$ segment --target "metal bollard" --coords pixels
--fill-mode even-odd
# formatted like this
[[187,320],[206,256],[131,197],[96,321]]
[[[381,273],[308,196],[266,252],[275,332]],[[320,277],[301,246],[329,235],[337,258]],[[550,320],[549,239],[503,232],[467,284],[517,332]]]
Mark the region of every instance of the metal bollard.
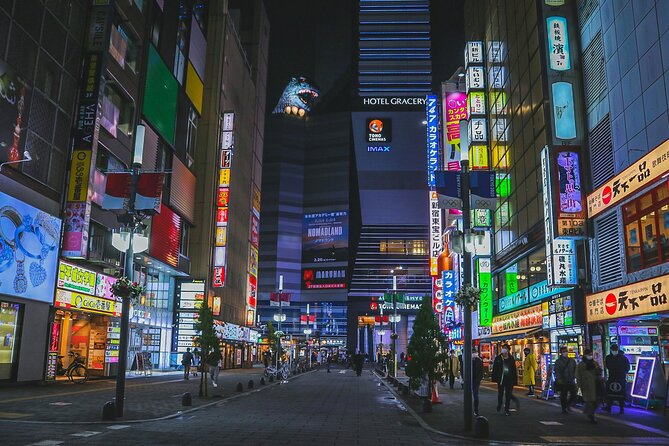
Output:
[[265,385],[266,383],[264,377],[261,377],[260,381],[260,385]]
[[247,384],[247,388],[249,389],[253,389],[254,387],[254,382],[253,380],[249,380]]
[[489,423],[487,418],[482,416],[475,417],[474,426],[474,436],[477,438],[489,438]]
[[187,392],[185,392],[182,396],[182,406],[192,406],[192,398],[191,393]]
[[102,420],[105,421],[111,421],[116,419],[116,407],[114,402],[112,401],[108,401],[103,405],[102,416]]
[[238,383],[236,388],[237,392],[243,392],[243,386],[241,382]]

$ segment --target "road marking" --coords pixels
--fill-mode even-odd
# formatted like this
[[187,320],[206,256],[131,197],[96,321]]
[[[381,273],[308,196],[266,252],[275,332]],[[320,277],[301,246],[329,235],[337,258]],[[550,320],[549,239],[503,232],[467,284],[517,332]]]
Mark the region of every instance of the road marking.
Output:
[[60,445],[64,443],[64,441],[46,440],[42,440],[42,441],[35,443],[30,444],[27,446],[55,446]]
[[563,423],[555,421],[539,421],[541,424],[549,426],[558,426],[563,425]]
[[84,431],[80,432],[71,434],[71,436],[84,437],[90,437],[101,433],[102,432],[92,431]]
[[73,404],[70,402],[51,402],[53,403],[49,403],[49,405],[60,406],[64,406]]
[[346,370],[341,370],[337,373],[341,374],[345,374],[346,372]]
[[119,430],[123,429],[128,428],[131,426],[129,425],[110,425],[112,426],[108,426],[105,428],[112,430]]
[[[0,404],[40,399],[55,398],[66,396],[81,394],[98,392],[103,391],[107,391],[115,387],[115,383],[109,382],[101,382],[101,384],[108,384],[103,387],[92,389],[77,391],[56,393],[52,395],[41,395],[3,400],[0,400]],[[178,379],[176,380],[160,381],[156,382],[131,385],[126,386],[126,389],[136,387],[172,383],[177,382],[181,382],[184,380]]]
[[25,413],[5,412],[0,412],[0,419],[16,419],[32,415],[32,414]]
[[551,443],[592,444],[623,444],[627,445],[632,444],[642,444],[665,445],[669,444],[669,442],[666,438],[658,437],[623,437],[601,436],[542,436],[541,438]]

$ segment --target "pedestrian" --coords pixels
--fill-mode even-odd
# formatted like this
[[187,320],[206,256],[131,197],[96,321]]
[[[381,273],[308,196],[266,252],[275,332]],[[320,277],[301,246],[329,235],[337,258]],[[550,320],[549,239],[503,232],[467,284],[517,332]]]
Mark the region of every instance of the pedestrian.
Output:
[[193,351],[193,366],[191,369],[191,371],[194,377],[198,377],[198,373],[201,363],[200,352],[196,347]]
[[401,368],[404,366],[405,358],[405,353],[403,352],[401,352],[400,356],[399,363],[398,367]]
[[627,390],[627,383],[626,378],[630,368],[630,363],[626,356],[619,348],[617,344],[610,345],[610,354],[605,357],[605,364],[608,374],[608,379],[606,383],[606,405],[604,410],[610,413],[614,401],[618,403],[620,408],[620,414],[624,414],[624,408]]
[[582,397],[585,404],[585,413],[588,418],[593,424],[597,423],[594,414],[597,407],[598,395],[598,388],[602,374],[601,368],[593,359],[592,350],[585,348],[583,361],[576,367],[576,379],[581,392]]
[[560,399],[562,411],[563,414],[567,414],[571,406],[575,401],[577,388],[575,382],[576,363],[574,359],[569,357],[567,347],[560,347],[560,356],[556,361],[554,366],[555,382],[555,390],[560,392]]
[[473,348],[472,355],[472,389],[474,409],[474,415],[479,417],[479,394],[480,384],[482,380],[483,376],[484,367],[482,359],[479,357],[478,352],[475,347]]
[[460,373],[460,362],[455,354],[455,350],[451,349],[450,354],[448,358],[448,369],[449,383],[450,389],[454,389],[455,379],[459,377]]
[[327,355],[327,360],[326,358],[327,364],[327,373],[331,373],[330,369],[332,360],[332,355]]
[[212,382],[214,388],[218,387],[217,380],[219,373],[220,368],[220,364],[222,360],[222,355],[217,345],[213,350],[208,356],[207,364],[209,365],[209,371]]
[[535,376],[538,365],[534,355],[528,347],[524,349],[525,358],[523,364],[523,385],[528,387],[528,393],[527,395],[531,397],[535,396],[534,390],[535,382]]
[[492,381],[497,383],[498,387],[498,400],[497,411],[501,411],[503,398],[504,398],[504,407],[505,415],[509,417],[510,413],[509,407],[511,399],[515,401],[516,409],[519,409],[519,399],[513,395],[513,388],[517,383],[517,372],[515,360],[509,353],[510,349],[508,344],[503,344],[501,350],[501,354],[496,357],[493,364]]
[[355,356],[354,358],[355,368],[357,376],[361,376],[362,371],[363,367],[364,357],[362,353],[358,351]]
[[464,380],[462,375],[464,371],[462,351],[458,351],[457,353],[458,363],[460,374],[460,378],[461,388],[464,389]]
[[189,379],[189,375],[191,366],[193,363],[194,357],[192,352],[191,354],[191,348],[189,347],[186,352],[183,353],[182,358],[181,364],[184,366],[184,379],[187,380]]

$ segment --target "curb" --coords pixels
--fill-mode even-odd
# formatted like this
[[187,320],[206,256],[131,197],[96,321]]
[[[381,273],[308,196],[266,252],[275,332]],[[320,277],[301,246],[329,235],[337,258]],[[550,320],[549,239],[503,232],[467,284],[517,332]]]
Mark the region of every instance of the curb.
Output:
[[[194,408],[170,414],[160,417],[145,419],[126,420],[120,419],[109,421],[82,421],[78,422],[72,421],[51,421],[29,420],[5,419],[0,419],[0,422],[4,422],[41,425],[104,425],[127,424],[136,424],[150,422],[163,421],[180,417],[187,414],[209,407],[222,404],[234,399],[244,397],[264,390],[275,386],[282,385],[281,381],[276,382],[241,394],[234,394],[224,398],[204,404]],[[287,378],[290,381],[317,371],[312,369],[311,371]]]

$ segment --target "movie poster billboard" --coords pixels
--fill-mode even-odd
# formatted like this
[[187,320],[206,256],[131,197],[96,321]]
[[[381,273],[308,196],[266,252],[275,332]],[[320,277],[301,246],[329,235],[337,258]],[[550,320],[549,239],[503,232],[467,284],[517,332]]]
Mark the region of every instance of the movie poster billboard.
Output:
[[339,261],[347,261],[348,257],[348,211],[327,211],[304,214],[303,221],[302,244],[302,263],[325,263]]
[[305,290],[332,289],[346,289],[347,279],[347,267],[343,266],[341,267],[317,268],[302,268],[302,289]]

